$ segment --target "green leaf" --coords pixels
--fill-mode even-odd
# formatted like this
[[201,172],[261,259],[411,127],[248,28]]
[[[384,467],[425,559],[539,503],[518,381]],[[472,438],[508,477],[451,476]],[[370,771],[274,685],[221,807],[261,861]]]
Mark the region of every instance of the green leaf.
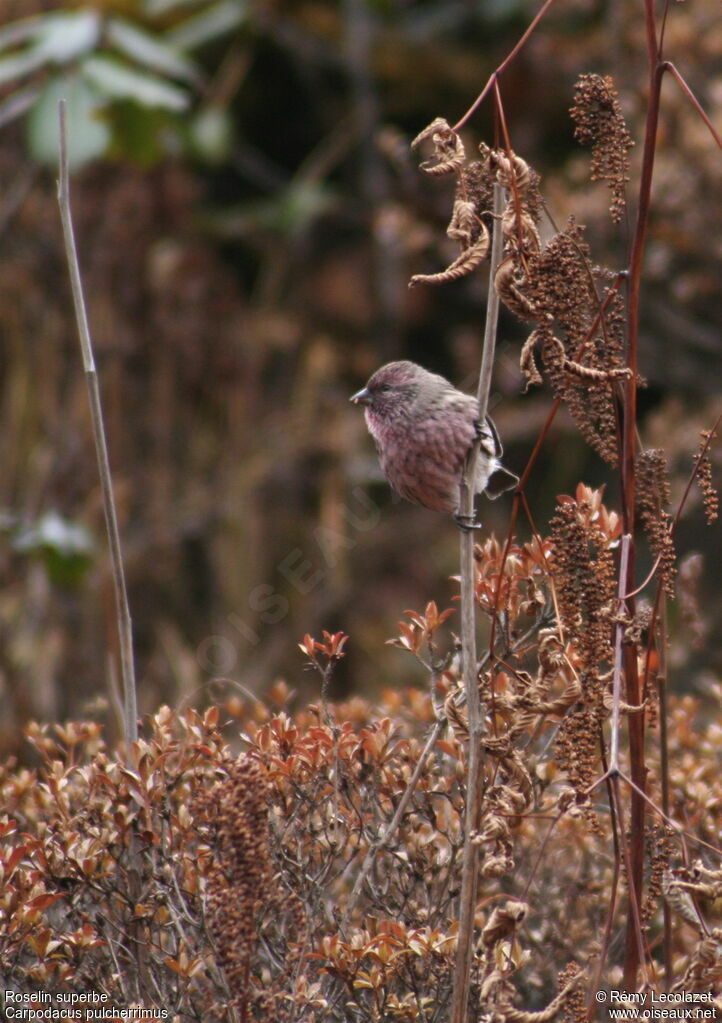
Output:
[[169,116],[166,111],[158,108],[148,109],[128,100],[113,102],[107,113],[107,120],[112,132],[113,144],[109,154],[132,160],[137,166],[150,167],[160,159],[168,148],[170,136]]
[[87,10],[70,13],[46,15],[39,24],[33,51],[41,56],[43,61],[61,64],[74,60],[95,48],[99,39],[101,20],[97,11]]
[[29,17],[13,22],[4,28],[0,30],[0,50],[8,49],[35,37],[38,31],[38,26],[43,17],[37,15]]
[[231,121],[227,111],[214,107],[207,107],[196,114],[191,123],[189,135],[191,144],[200,157],[210,163],[219,163],[227,157],[230,150],[233,134]]
[[25,114],[39,98],[41,88],[35,84],[25,88],[17,90],[5,98],[0,104],[0,128]]
[[81,69],[85,78],[107,96],[113,99],[130,99],[143,106],[151,108],[162,108],[175,111],[186,110],[189,104],[189,97],[186,91],[158,77],[137,71],[115,59],[103,56],[91,56],[82,63]]
[[52,582],[63,586],[74,586],[79,584],[91,566],[95,548],[93,537],[83,525],[64,518],[54,511],[50,511],[43,514],[34,524],[19,531],[11,540],[13,548],[19,552],[40,557]]
[[21,78],[47,64],[66,64],[91,50],[97,45],[100,28],[100,15],[94,11],[82,11],[66,14],[49,14],[10,26],[0,37],[0,50],[21,41],[32,40],[26,50],[0,59],[0,85]]
[[41,67],[45,62],[43,55],[34,51],[27,52],[6,57],[0,59],[0,85],[17,80]]
[[181,7],[194,6],[198,6],[199,0],[145,0],[143,7],[145,15],[152,17],[174,11]]
[[201,82],[201,75],[195,64],[179,52],[177,48],[119,18],[112,18],[107,25],[106,37],[120,51],[137,62],[153,70],[197,84]]
[[57,165],[59,144],[58,103],[61,98],[66,100],[66,112],[68,131],[68,157],[72,169],[105,154],[110,138],[109,130],[98,115],[103,105],[103,99],[78,75],[64,75],[48,79],[27,118],[27,134],[30,153],[39,162],[49,165]]
[[225,34],[242,23],[246,17],[247,7],[245,0],[219,0],[207,10],[193,16],[167,32],[165,38],[171,44],[183,50],[192,50],[221,35]]
[[266,200],[256,200],[225,209],[222,214],[209,216],[208,225],[220,237],[229,238],[249,236],[261,232],[268,232],[285,237],[296,236],[306,229],[312,222],[332,208],[337,201],[334,193],[323,184],[304,181],[293,181],[285,190]]

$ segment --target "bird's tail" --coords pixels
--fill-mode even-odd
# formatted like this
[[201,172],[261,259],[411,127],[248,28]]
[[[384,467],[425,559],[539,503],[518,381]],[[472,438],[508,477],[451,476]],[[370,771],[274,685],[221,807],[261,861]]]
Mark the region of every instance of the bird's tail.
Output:
[[519,478],[514,474],[499,464],[491,474],[484,489],[484,493],[491,499],[495,499],[508,490],[514,489],[519,482]]

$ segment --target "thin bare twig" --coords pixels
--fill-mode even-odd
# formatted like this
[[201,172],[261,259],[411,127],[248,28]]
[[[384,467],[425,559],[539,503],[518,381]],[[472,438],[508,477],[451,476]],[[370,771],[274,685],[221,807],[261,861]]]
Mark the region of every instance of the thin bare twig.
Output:
[[440,735],[446,721],[440,718],[433,726],[413,773],[391,820],[381,836],[369,849],[346,905],[343,919],[348,920],[369,874],[376,856],[389,842],[399,825],[408,804],[413,795],[427,759]]
[[[478,876],[478,845],[473,841],[479,824],[482,772],[482,755],[481,742],[484,726],[478,691],[474,581],[474,533],[470,530],[461,532],[460,545],[462,669],[466,696],[469,734],[465,826],[457,953],[453,985],[451,1023],[462,1023],[466,1018],[472,957]],[[481,367],[478,389],[479,420],[483,430],[487,412],[498,320],[499,302],[494,283],[494,277],[502,255],[501,215],[504,203],[504,191],[500,184],[494,184],[494,218],[488,298]],[[474,484],[479,447],[479,441],[472,448],[466,461],[460,487],[460,518],[474,521]]]
[[669,72],[678,84],[693,107],[705,124],[717,145],[722,149],[722,138],[715,128],[707,114],[694,93],[675,65],[669,61],[665,61],[663,65],[663,69]]
[[610,753],[608,773],[614,777],[619,769],[619,747],[620,713],[622,693],[623,645],[624,641],[626,601],[627,597],[624,592],[627,577],[629,553],[632,537],[628,534],[624,534],[621,539],[621,546],[617,616],[615,631],[614,666],[613,679],[613,700],[611,724]]
[[524,33],[504,60],[492,73],[483,89],[472,105],[457,123],[453,127],[453,131],[459,131],[468,121],[479,108],[491,89],[496,83],[499,77],[514,60],[524,46],[555,0],[546,0]]
[[58,198],[64,241],[90,406],[93,434],[97,457],[108,540],[115,597],[124,707],[124,736],[128,748],[138,737],[136,684],[132,643],[132,625],[127,594],[122,554],[103,419],[100,392],[86,310],[71,214],[65,100],[59,100],[60,148]]
[[706,438],[699,451],[697,460],[691,472],[680,500],[671,527],[673,532],[678,525],[694,481],[698,474],[700,465],[703,458],[707,453],[716,435],[717,430],[722,422],[722,412],[720,412]]

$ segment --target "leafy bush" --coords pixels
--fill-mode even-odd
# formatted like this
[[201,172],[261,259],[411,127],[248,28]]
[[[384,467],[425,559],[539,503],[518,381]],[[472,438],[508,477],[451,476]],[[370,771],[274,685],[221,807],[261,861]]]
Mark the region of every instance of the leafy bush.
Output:
[[[465,708],[449,615],[430,604],[423,613],[410,612],[394,642],[427,666],[430,690],[385,690],[377,707],[359,697],[335,706],[326,702],[290,713],[286,687],[275,687],[273,705],[231,699],[224,708],[176,713],[164,707],[146,724],[145,735],[127,753],[106,747],[98,724],[83,722],[27,730],[42,762],[33,771],[6,764],[0,778],[3,824],[0,956],[4,989],[99,992],[115,1006],[141,1006],[182,1019],[385,1020],[447,1020],[456,949],[467,769]],[[480,665],[480,689],[490,709],[479,817],[480,883],[471,1001],[474,1013],[519,1023],[586,1015],[585,987],[621,981],[614,955],[622,884],[603,769],[598,724],[611,714],[610,672],[590,676],[588,619],[613,612],[600,588],[598,604],[578,618],[563,581],[590,570],[576,537],[591,533],[600,552],[614,546],[620,525],[591,490],[563,499],[554,537],[504,551],[492,537],[480,548],[475,586],[479,605],[489,613],[499,591],[506,611],[505,638],[493,670],[486,655]],[[722,805],[722,785],[717,764],[718,726],[700,724],[700,702],[687,696],[669,705],[670,818],[656,812],[648,839],[649,870],[642,919],[650,947],[656,947],[665,913],[670,914],[675,990],[707,992],[717,977],[715,906],[722,880],[700,854],[715,843],[714,814]],[[343,637],[327,635],[321,642],[307,636],[301,646],[324,681],[343,654]],[[550,623],[555,592],[567,631],[564,643]],[[659,801],[659,763],[651,757],[649,799]],[[648,716],[661,727],[653,689],[646,696]]]

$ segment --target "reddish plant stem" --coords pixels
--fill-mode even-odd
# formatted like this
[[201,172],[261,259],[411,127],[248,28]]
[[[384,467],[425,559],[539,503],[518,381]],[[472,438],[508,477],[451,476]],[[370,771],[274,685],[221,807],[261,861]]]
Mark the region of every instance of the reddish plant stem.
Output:
[[[660,585],[658,593],[658,602],[661,598],[659,664],[656,674],[657,689],[659,705],[660,749],[660,765],[662,808],[665,815],[669,818],[671,806],[670,792],[667,679],[668,675],[666,654],[668,630],[666,598]],[[665,987],[668,992],[674,982],[673,965],[672,930],[671,907],[665,899],[663,910],[663,952]],[[650,653],[654,639],[654,633],[652,630],[645,665],[645,693],[650,667]]]
[[694,481],[698,474],[701,461],[707,453],[722,421],[722,411],[717,417],[705,441],[701,446],[695,464],[688,480],[681,498],[671,526],[672,532],[677,527]]
[[495,660],[494,649],[496,641],[496,635],[501,594],[503,584],[504,570],[515,534],[520,502],[519,488],[517,488],[513,501],[509,527],[505,544],[502,554],[497,582],[494,593],[490,634],[488,647],[492,666],[492,673]]
[[[660,634],[657,646],[659,664],[656,674],[656,680],[660,711],[659,715],[660,729],[660,768],[663,814],[668,820],[670,812],[669,754],[668,747],[667,716],[668,712],[667,689],[668,676],[666,655],[667,625],[666,605],[663,584],[659,581],[657,587],[649,630],[650,638],[646,653],[642,683],[642,692],[646,693],[649,686],[655,638],[659,621]],[[672,535],[677,526],[693,483],[697,475],[701,459],[706,453],[722,419],[722,413],[720,413],[699,453],[699,457],[691,473],[670,528]],[[671,915],[669,905],[665,902],[663,909],[663,942],[666,990],[670,988],[673,981]]]
[[500,126],[510,167],[510,183],[511,197],[516,216],[516,224],[518,251],[519,256],[526,272],[528,272],[527,258],[524,251],[522,222],[521,215],[521,198],[518,187],[516,170],[514,162],[514,156],[504,110],[498,79],[494,79],[494,102],[496,115]]
[[[643,260],[649,217],[660,105],[661,87],[665,66],[661,59],[656,29],[654,0],[644,0],[649,80],[649,89],[636,220],[629,265],[628,320],[628,366],[632,374],[624,390],[622,461],[623,529],[631,536],[626,576],[622,583],[622,593],[632,593],[634,589],[636,551],[634,542],[636,489],[635,456],[640,295]],[[630,821],[631,832],[628,867],[629,897],[624,960],[624,983],[628,990],[635,990],[641,964],[641,940],[639,916],[643,890],[645,806],[646,769],[644,744],[645,734],[644,712],[629,714],[629,753],[632,787]],[[623,650],[623,661],[627,704],[641,704],[641,682],[638,670],[636,646],[626,643]],[[634,597],[628,600],[628,613],[634,615]]]
[[665,61],[662,67],[664,71],[668,71],[673,77],[705,124],[718,146],[722,149],[722,138],[715,129],[710,119],[692,90],[679,71],[672,62]]
[[483,89],[472,105],[457,123],[453,127],[453,131],[459,131],[468,121],[479,108],[498,78],[514,60],[547,12],[555,0],[546,0],[522,36],[504,60],[492,73]]

